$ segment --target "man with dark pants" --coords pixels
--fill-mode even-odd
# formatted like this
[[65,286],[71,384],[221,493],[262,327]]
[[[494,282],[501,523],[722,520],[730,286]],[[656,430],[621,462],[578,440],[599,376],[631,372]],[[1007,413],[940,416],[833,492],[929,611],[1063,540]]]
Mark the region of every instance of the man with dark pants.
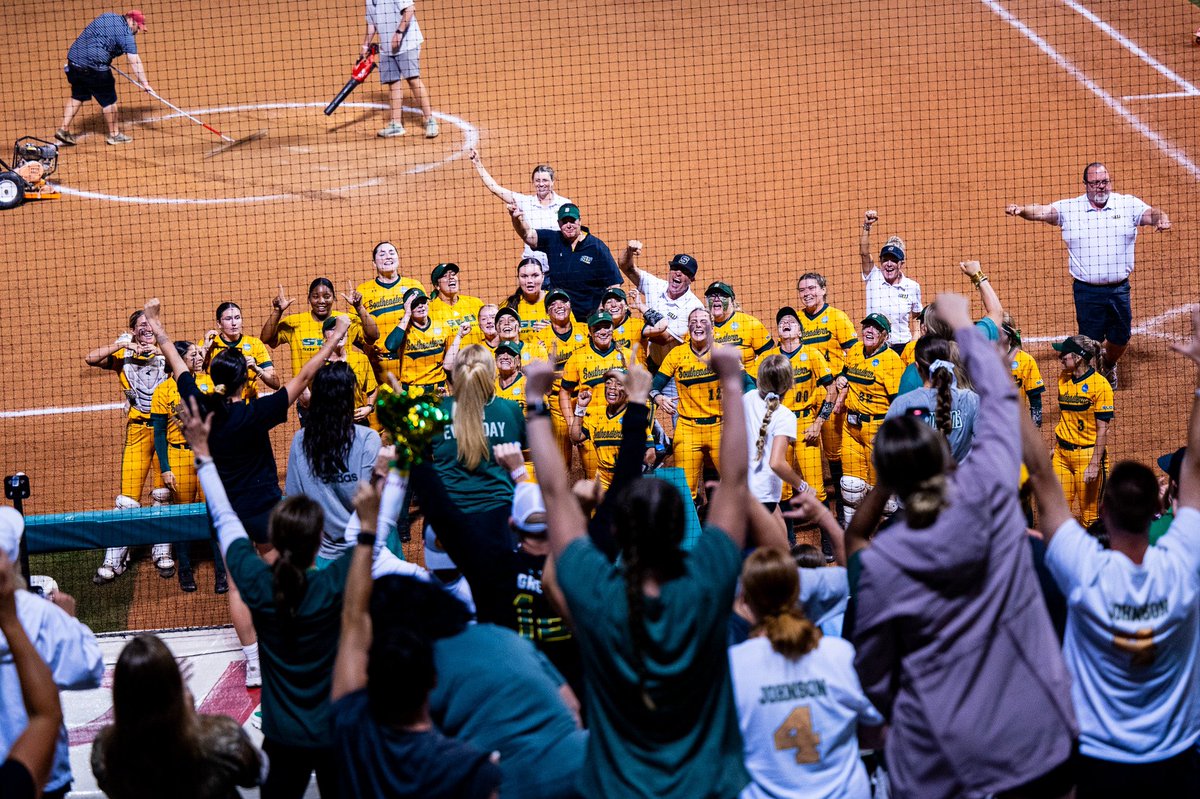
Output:
[[548,264],[544,289],[560,289],[568,295],[575,319],[584,323],[601,305],[603,296],[609,287],[621,284],[623,279],[608,246],[581,224],[579,207],[568,202],[561,206],[558,212],[559,231],[532,229],[524,217],[524,212],[514,204],[508,204],[514,228],[521,239],[533,250],[546,253]]
[[74,146],[78,139],[70,131],[72,121],[84,103],[93,97],[101,107],[108,131],[106,142],[110,145],[128,143],[133,139],[120,131],[118,123],[117,98],[111,63],[117,56],[126,55],[134,77],[145,91],[152,92],[134,38],[137,32],[145,29],[145,17],[140,10],[130,10],[122,16],[109,12],[100,15],[83,30],[70,48],[67,56],[66,75],[71,87],[71,98],[67,101],[61,126],[55,133],[55,139],[67,146]]
[[1134,246],[1139,226],[1153,226],[1157,232],[1171,229],[1171,223],[1166,212],[1150,206],[1135,196],[1111,192],[1112,181],[1103,163],[1094,162],[1085,167],[1083,176],[1086,194],[1047,205],[1007,205],[1006,214],[1061,227],[1063,240],[1067,244],[1078,328],[1081,334],[1104,344],[1104,354],[1098,370],[1117,389],[1116,364],[1129,344],[1132,323],[1129,294],[1129,276],[1134,267]]

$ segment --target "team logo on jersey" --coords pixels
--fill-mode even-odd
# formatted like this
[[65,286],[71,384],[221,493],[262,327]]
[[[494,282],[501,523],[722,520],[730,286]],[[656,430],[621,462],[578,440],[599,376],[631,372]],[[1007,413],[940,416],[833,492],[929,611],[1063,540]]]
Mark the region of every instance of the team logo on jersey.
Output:
[[731,329],[735,330],[739,329],[739,323],[734,322],[731,326]]
[[1089,389],[1089,385],[1085,383],[1081,385],[1081,389],[1083,393],[1088,393]]
[[830,318],[826,315],[821,317],[821,323],[823,324],[827,324]]
[[442,333],[442,328],[440,327],[434,327],[432,331],[432,335],[436,336],[440,336]]
[[876,358],[872,360],[872,366],[877,367],[879,366],[880,362],[880,360]]
[[580,261],[585,264],[590,264],[594,261],[592,256],[585,255],[580,257]]
[[801,361],[807,361],[808,357],[807,353],[801,353],[799,359]]
[[1011,369],[1014,369],[1018,368],[1018,362],[1015,360],[1011,362]]
[[576,342],[582,342],[583,338],[582,334],[581,334],[576,333],[574,338]]

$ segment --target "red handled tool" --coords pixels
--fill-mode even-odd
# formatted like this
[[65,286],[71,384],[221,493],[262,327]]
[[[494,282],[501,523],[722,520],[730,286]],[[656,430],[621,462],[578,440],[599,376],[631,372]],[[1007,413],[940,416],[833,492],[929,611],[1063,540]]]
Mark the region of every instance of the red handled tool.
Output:
[[379,49],[377,44],[371,44],[366,56],[359,59],[352,70],[351,77],[333,100],[324,109],[324,115],[331,115],[357,86],[363,83],[375,68]]

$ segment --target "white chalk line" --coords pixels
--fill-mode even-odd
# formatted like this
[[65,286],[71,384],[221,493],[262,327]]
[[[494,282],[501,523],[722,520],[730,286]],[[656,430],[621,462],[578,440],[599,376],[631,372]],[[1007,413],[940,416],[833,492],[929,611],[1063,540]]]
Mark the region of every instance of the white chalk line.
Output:
[[1125,101],[1139,101],[1165,99],[1188,98],[1198,96],[1197,93],[1189,92],[1169,92],[1163,93],[1137,95],[1128,95],[1121,98]]
[[[313,192],[298,194],[290,192],[242,197],[190,198],[127,196],[110,194],[57,184],[53,184],[61,193],[84,198],[144,205],[202,205],[241,204],[290,200]],[[416,165],[406,170],[405,174],[421,174],[436,169],[461,158],[478,146],[479,134],[476,127],[462,118],[444,112],[434,111],[432,116],[462,130],[464,135],[463,146],[439,161]],[[195,116],[211,114],[269,110],[287,110],[325,107],[323,103],[300,103],[296,102],[225,106],[195,110],[188,112]],[[385,180],[378,176],[362,182],[320,190],[320,194],[341,195],[360,189],[380,185]],[[135,124],[149,124],[184,117],[179,112],[166,115],[135,120]],[[390,106],[380,103],[343,103],[342,107],[376,110],[385,110]],[[420,109],[404,107],[404,111],[420,114]]]
[[1078,67],[1055,49],[1038,34],[996,0],[979,0],[1004,21],[1017,30],[1032,42],[1061,68],[1073,77],[1082,85],[1102,100],[1107,106],[1124,119],[1139,133],[1153,143],[1159,150],[1185,169],[1194,178],[1200,180],[1200,168],[1181,150],[1144,122],[1121,101],[1100,86]]

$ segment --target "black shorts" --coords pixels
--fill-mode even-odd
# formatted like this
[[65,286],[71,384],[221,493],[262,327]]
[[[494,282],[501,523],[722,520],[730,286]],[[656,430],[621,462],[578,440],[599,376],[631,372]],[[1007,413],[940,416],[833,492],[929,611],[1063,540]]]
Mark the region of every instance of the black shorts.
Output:
[[1113,285],[1095,285],[1073,280],[1073,296],[1076,310],[1077,324],[1080,333],[1102,344],[1106,340],[1116,345],[1126,345],[1130,341],[1132,321],[1130,298],[1130,287],[1128,279]]
[[109,70],[91,70],[72,64],[67,64],[66,75],[71,87],[71,98],[79,102],[85,102],[94,98],[103,109],[117,103],[114,74]]

